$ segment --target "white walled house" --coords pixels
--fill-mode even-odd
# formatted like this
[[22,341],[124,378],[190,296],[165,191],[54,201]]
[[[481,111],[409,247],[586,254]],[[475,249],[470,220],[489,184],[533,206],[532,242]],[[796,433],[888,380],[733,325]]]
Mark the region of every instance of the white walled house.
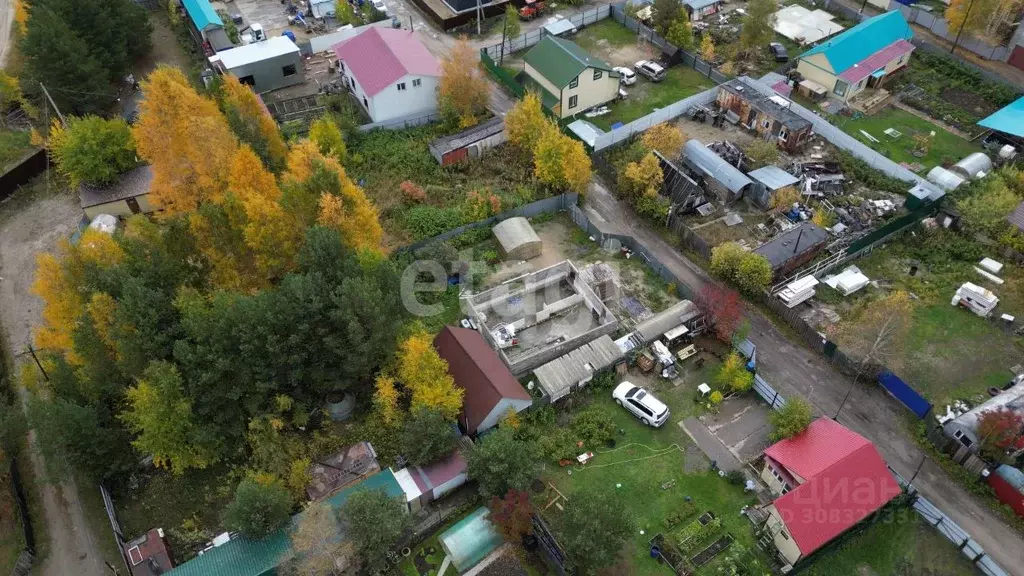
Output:
[[528,51],[525,57],[525,71],[530,81],[527,89],[539,89],[543,106],[560,118],[566,118],[611,101],[618,97],[619,85],[619,76],[607,62],[590,55],[572,41],[546,35],[540,42]]
[[365,109],[373,122],[428,115],[437,112],[436,92],[440,75],[440,66],[419,39],[416,32],[375,27],[337,44],[333,48],[339,62],[340,71],[346,85]]

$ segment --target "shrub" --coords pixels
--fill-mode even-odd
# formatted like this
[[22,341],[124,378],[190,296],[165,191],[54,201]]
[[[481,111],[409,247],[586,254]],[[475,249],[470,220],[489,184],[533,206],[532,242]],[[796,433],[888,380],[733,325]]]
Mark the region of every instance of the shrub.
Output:
[[747,157],[749,161],[749,169],[754,170],[769,165],[773,165],[777,163],[779,159],[779,152],[775,143],[763,140],[754,140],[744,148],[743,152]]
[[660,226],[664,226],[671,206],[670,200],[657,194],[651,195],[644,194],[634,201],[634,208],[637,214],[647,219]]
[[738,470],[732,470],[726,473],[725,478],[730,484],[741,486],[746,484],[746,476],[742,471]]
[[126,122],[119,118],[109,120],[90,115],[79,118],[70,116],[66,127],[55,121],[49,132],[49,149],[57,165],[57,170],[68,179],[72,187],[84,184],[99,186],[109,185],[116,181],[120,174],[138,165],[135,145],[130,128]]
[[457,443],[457,437],[453,428],[453,423],[448,421],[438,410],[420,409],[413,413],[410,419],[406,422],[403,432],[403,444],[404,452],[409,462],[416,465],[425,465],[440,460],[452,453]]
[[225,522],[228,527],[241,532],[249,538],[259,539],[273,532],[285,524],[289,519],[292,506],[291,496],[286,488],[276,481],[262,483],[252,478],[248,478],[239,483],[233,500],[228,506],[225,513]]
[[773,275],[773,271],[768,261],[762,256],[745,250],[734,242],[727,242],[712,249],[711,272],[732,283],[747,293],[753,294],[763,291],[771,281]]
[[400,191],[407,202],[414,203],[422,203],[426,198],[426,193],[423,188],[417,185],[408,179],[400,184]]
[[406,213],[403,220],[405,227],[413,236],[416,240],[433,237],[447,231],[458,227],[463,224],[462,213],[458,208],[440,208],[435,206],[421,205],[412,208]]
[[770,437],[772,441],[777,441],[792,437],[804,431],[810,424],[812,420],[811,405],[799,397],[794,397],[787,400],[781,409],[772,411],[768,418],[773,427]]
[[582,440],[587,447],[594,448],[603,445],[614,437],[616,426],[614,421],[608,413],[597,408],[591,407],[582,411],[575,416],[572,423],[572,431],[578,440]]

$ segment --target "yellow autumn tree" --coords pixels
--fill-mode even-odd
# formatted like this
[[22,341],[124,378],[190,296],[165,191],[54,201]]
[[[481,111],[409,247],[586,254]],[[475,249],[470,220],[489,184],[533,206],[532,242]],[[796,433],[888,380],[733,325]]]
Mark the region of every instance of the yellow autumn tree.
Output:
[[455,420],[462,409],[463,390],[455,385],[454,380],[448,371],[448,363],[438,355],[432,344],[432,338],[425,332],[417,332],[404,340],[400,345],[398,355],[398,378],[411,394],[411,404],[410,409],[414,412],[423,408],[436,410],[451,420]]
[[72,335],[86,309],[86,300],[80,288],[88,267],[108,268],[119,262],[124,256],[122,249],[109,234],[88,228],[83,234],[78,243],[74,245],[65,240],[58,244],[57,254],[42,253],[37,258],[37,269],[31,292],[43,300],[42,325],[34,332],[34,342],[38,348],[61,352],[72,362],[76,362]]
[[644,133],[642,137],[642,141],[645,146],[650,149],[655,150],[670,158],[675,156],[682,147],[684,139],[684,135],[680,129],[666,123],[661,123],[651,128]]
[[547,118],[543,111],[540,97],[536,92],[531,90],[509,110],[505,117],[505,129],[510,142],[524,150],[532,152],[539,138],[547,126]]
[[716,48],[714,42],[709,33],[705,33],[701,41],[699,49],[700,55],[703,60],[707,62],[710,62],[714,60],[716,52]]
[[581,142],[562,134],[554,122],[549,121],[538,139],[534,149],[534,174],[540,182],[556,189],[584,193],[592,174],[591,161]]
[[373,405],[382,422],[390,426],[395,425],[399,423],[402,415],[398,403],[400,395],[394,378],[385,374],[381,374],[376,378],[375,385],[375,391],[373,397]]
[[784,212],[790,209],[794,203],[799,203],[802,197],[799,190],[795,187],[791,186],[787,186],[776,191],[772,196],[769,202],[770,209],[774,211]]
[[112,330],[114,326],[114,318],[117,308],[117,302],[112,296],[104,292],[96,292],[91,297],[86,307],[86,311],[95,328],[100,340],[112,351],[116,349],[116,344],[112,336]]
[[647,196],[656,195],[662,186],[664,175],[657,157],[652,153],[647,153],[640,161],[627,164],[620,178],[619,186],[621,190],[631,197]]
[[151,200],[163,210],[162,215],[167,216],[194,211],[203,203],[219,199],[226,189],[231,162],[238,144],[224,116],[215,102],[198,94],[181,71],[170,66],[160,66],[142,84],[144,97],[139,106],[139,118],[132,131],[139,155],[152,165],[154,176],[150,193]]
[[456,43],[441,62],[441,75],[438,86],[438,105],[444,121],[450,125],[466,128],[477,124],[486,111],[489,100],[490,85],[484,75],[477,53],[463,35]]
[[330,117],[325,115],[312,122],[310,126],[309,139],[316,143],[321,153],[326,156],[335,159],[340,164],[344,164],[347,156],[347,148],[341,130],[337,125]]
[[344,169],[335,159],[324,156],[313,141],[304,140],[293,147],[289,155],[288,168],[284,176],[285,185],[301,187],[319,174],[327,177],[329,191],[321,191],[318,206],[317,223],[339,230],[347,245],[357,250],[367,250],[378,253],[382,251],[383,233],[376,208],[366,196],[364,191],[349,178]]
[[279,171],[284,167],[287,154],[287,148],[277,124],[259,97],[250,86],[244,85],[234,75],[224,75],[222,89],[224,110],[230,126],[241,141],[250,145],[270,170]]
[[1019,15],[1023,0],[951,0],[944,13],[945,18],[951,31],[956,32],[965,31],[983,36],[993,40],[1002,40],[998,37],[1000,27],[1005,23],[1012,22],[1015,16]]

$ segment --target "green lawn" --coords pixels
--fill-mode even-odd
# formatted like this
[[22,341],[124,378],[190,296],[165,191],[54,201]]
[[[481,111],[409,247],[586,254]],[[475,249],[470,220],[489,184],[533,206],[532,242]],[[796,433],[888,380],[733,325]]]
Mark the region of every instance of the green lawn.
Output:
[[572,38],[575,43],[588,52],[599,52],[610,47],[619,47],[636,43],[638,38],[636,34],[612,18],[607,18],[597,23],[589,25]]
[[887,520],[882,520],[858,534],[852,536],[836,548],[829,550],[814,558],[814,562],[803,574],[810,576],[856,575],[917,575],[972,576],[978,573],[956,547],[923,521],[917,513],[909,509],[901,509]]
[[610,113],[599,117],[586,119],[605,131],[609,131],[612,125],[618,122],[625,124],[687,97],[712,87],[714,83],[706,77],[689,68],[678,66],[669,68],[662,82],[654,83],[638,75],[636,83],[631,86],[624,86],[628,96],[609,105]]
[[[973,151],[981,150],[978,146],[929,122],[899,108],[890,106],[871,116],[863,116],[857,119],[835,117],[831,120],[847,133],[896,162],[919,163],[925,167],[922,174],[933,166],[945,163],[954,163]],[[917,146],[913,136],[928,134],[933,130],[936,134],[931,140],[927,154],[919,158],[912,153]],[[884,130],[892,128],[903,134],[895,139],[884,134]],[[878,143],[872,142],[862,134],[861,129],[878,140]]]
[[[980,318],[965,309],[949,305],[952,295],[961,284],[968,281],[993,290],[1000,298],[1000,308],[1012,314],[1024,304],[1024,270],[1007,262],[1000,276],[1006,281],[1002,286],[988,282],[974,271],[975,264],[987,251],[981,246],[961,257],[943,253],[941,247],[954,245],[958,237],[948,231],[938,236],[918,232],[913,236],[905,236],[854,262],[869,278],[893,289],[905,289],[917,297],[913,323],[904,347],[886,362],[916,390],[939,407],[955,399],[972,399],[976,396],[987,397],[986,390],[992,386],[1002,386],[1011,377],[1010,368],[1024,358],[1024,340],[1003,329],[996,321]],[[829,302],[848,321],[855,322],[861,306],[869,300],[882,296],[880,291],[870,286],[850,297],[843,297],[822,284],[818,289],[819,299]],[[920,265],[917,275],[912,277],[907,273],[912,261]]]
[[24,157],[31,150],[35,148],[30,142],[30,135],[28,131],[0,130],[0,171],[6,170]]

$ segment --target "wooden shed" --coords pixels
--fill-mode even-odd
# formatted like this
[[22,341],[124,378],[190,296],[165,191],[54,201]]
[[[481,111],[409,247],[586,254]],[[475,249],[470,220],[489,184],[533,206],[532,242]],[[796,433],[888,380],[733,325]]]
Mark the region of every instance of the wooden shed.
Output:
[[87,217],[92,219],[101,214],[109,214],[120,217],[127,217],[133,214],[154,212],[156,208],[150,200],[148,195],[153,178],[152,166],[146,165],[131,170],[121,175],[120,180],[106,187],[98,187],[83,185],[79,186],[79,193],[81,206]]
[[476,158],[485,151],[506,141],[503,117],[495,117],[456,134],[439,138],[430,142],[429,147],[432,156],[443,166],[447,166],[468,158]]
[[789,108],[790,101],[779,95],[765,95],[749,84],[740,79],[734,79],[719,86],[719,90],[716,102],[719,108],[724,111],[731,111],[737,115],[741,124],[757,133],[763,140],[775,142],[779,148],[791,153],[799,153],[811,138],[812,124]]

